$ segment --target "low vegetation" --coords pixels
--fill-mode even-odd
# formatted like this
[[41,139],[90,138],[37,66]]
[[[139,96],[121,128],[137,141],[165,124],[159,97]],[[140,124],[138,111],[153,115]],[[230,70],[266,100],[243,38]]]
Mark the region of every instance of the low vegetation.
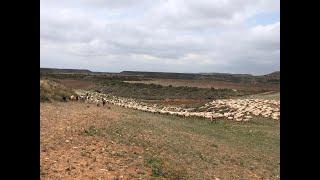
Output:
[[190,87],[182,86],[178,87],[168,86],[163,86],[154,84],[132,83],[128,83],[116,80],[111,80],[100,83],[100,87],[97,89],[102,89],[104,93],[110,94],[123,97],[130,97],[139,99],[152,100],[174,99],[188,98],[189,99],[221,99],[253,94],[264,92],[267,90],[259,90],[255,91],[251,90],[242,90],[234,91],[231,89],[224,89],[206,88]]
[[80,80],[85,80],[92,81],[97,83],[97,87],[90,89],[94,90],[97,89],[101,90],[105,93],[123,97],[128,97],[135,98],[143,100],[153,100],[176,99],[184,99],[182,98],[201,100],[222,99],[229,98],[238,97],[260,93],[267,92],[267,89],[247,90],[239,90],[235,91],[231,89],[223,88],[203,88],[195,87],[179,86],[179,87],[168,85],[170,86],[164,86],[155,84],[133,83],[129,83],[124,81],[142,81],[149,80],[143,76],[121,75],[99,74],[62,74],[44,73],[40,73],[40,77],[43,79],[53,79],[61,80],[65,79]]
[[40,102],[51,102],[54,100],[59,101],[63,101],[63,97],[69,97],[72,95],[76,95],[76,93],[71,89],[64,86],[56,81],[52,80],[40,80]]

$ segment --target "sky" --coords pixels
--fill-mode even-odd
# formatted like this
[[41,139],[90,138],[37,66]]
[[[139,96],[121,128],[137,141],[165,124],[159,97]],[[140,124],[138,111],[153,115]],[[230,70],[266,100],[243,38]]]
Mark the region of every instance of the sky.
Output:
[[215,72],[226,73],[235,73],[261,75],[280,70],[280,0],[138,0],[66,0],[62,1],[46,0],[40,0],[40,67],[54,68],[85,69],[101,72],[145,71],[191,73]]

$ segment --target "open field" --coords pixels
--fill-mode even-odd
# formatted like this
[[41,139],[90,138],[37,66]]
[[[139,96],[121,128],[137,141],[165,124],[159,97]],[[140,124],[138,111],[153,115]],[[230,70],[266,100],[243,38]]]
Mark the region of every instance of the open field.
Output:
[[69,88],[76,89],[88,89],[96,87],[96,83],[92,81],[86,80],[81,80],[65,79],[61,79],[57,81],[59,82],[65,86]]
[[166,79],[154,78],[150,80],[136,81],[126,81],[124,82],[135,83],[156,84],[164,86],[170,86],[170,85],[175,87],[184,86],[190,87],[207,88],[224,88],[242,90],[260,90],[264,89],[273,90],[279,90],[280,88],[279,84],[275,84],[269,83],[268,84],[264,83],[257,83],[253,84],[247,83],[241,83],[222,81],[203,79]]
[[265,92],[267,93],[263,93],[251,95],[240,97],[241,98],[247,98],[260,99],[275,100],[280,100],[280,92]]
[[[280,115],[280,102],[274,101],[265,101],[277,103],[269,107],[261,102],[246,101],[246,99],[257,99],[280,100],[279,89],[264,89],[273,83],[267,83],[263,85],[232,82],[195,79],[158,79],[162,84],[143,84],[148,81],[143,77],[85,74],[43,74],[41,78],[50,80],[40,80],[40,96],[44,99],[61,100],[63,96],[86,94],[88,90],[93,96],[91,101],[71,101],[65,102],[51,101],[51,103],[40,103],[40,179],[195,179],[280,179],[280,120],[275,121],[269,116],[261,116],[267,111]],[[190,109],[208,114],[224,114],[228,108],[237,114],[242,111],[243,116],[252,116],[249,121],[243,123],[225,118],[218,118],[216,123],[206,119],[189,116]],[[176,111],[186,116],[168,115],[171,113],[151,113],[153,109],[163,110],[164,106],[169,106],[173,108],[170,112]],[[109,104],[98,107],[96,103],[97,98],[107,97]],[[262,111],[256,115],[247,114],[251,105],[256,107],[251,107],[252,111]],[[139,105],[139,111],[131,108]],[[126,81],[136,81],[140,83],[130,83]],[[103,93],[93,93],[98,89]],[[234,99],[242,99],[229,104]],[[164,84],[175,81],[175,84]],[[225,88],[220,90],[218,85]],[[134,98],[136,103],[130,100]]]
[[49,75],[49,78],[53,80],[59,81],[67,87],[73,87],[77,89],[79,88],[91,90],[96,90],[98,89],[105,93],[123,97],[129,97],[146,100],[154,100],[177,99],[189,99],[204,100],[224,98],[237,97],[265,92],[269,91],[263,89],[251,90],[242,90],[234,91],[230,89],[203,88],[182,86],[178,87],[168,86],[163,86],[154,84],[134,83],[128,83],[124,81],[131,79],[137,79],[137,77],[106,76],[89,75],[63,74],[58,75]]
[[40,110],[40,161],[41,179],[113,179],[117,177],[121,179],[205,179],[278,179],[280,167],[280,127],[279,123],[260,118],[255,118],[247,124],[242,125],[227,121],[220,121],[216,124],[212,124],[207,121],[196,119],[185,119],[177,117],[152,114],[110,105],[108,105],[111,109],[75,102],[64,103],[60,102],[41,103]]

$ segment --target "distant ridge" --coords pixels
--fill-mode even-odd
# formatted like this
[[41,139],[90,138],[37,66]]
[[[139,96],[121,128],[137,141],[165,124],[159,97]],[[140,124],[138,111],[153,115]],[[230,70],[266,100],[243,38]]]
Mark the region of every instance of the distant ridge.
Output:
[[222,75],[237,76],[254,76],[251,74],[239,74],[225,73],[199,73],[197,74],[206,75]]
[[91,71],[84,69],[67,69],[51,68],[40,68],[40,72],[43,73],[92,73]]
[[199,73],[186,73],[170,72],[161,72],[145,71],[123,71],[119,73],[122,74],[188,74],[192,75],[197,74]]
[[276,71],[269,74],[264,75],[266,76],[269,76],[280,77],[280,71]]
[[223,76],[253,76],[250,74],[240,74],[224,73],[184,73],[168,72],[156,72],[140,71],[123,71],[119,73],[121,74],[132,75],[158,75],[162,74],[171,75],[206,75]]
[[[202,76],[207,76],[228,77],[255,77],[254,75],[250,74],[242,74],[222,73],[208,73],[204,72],[200,73],[187,73],[167,72],[162,72],[142,71],[123,71],[119,73],[115,72],[95,72],[85,69],[69,69],[49,68],[40,68],[40,72],[43,73],[80,73],[89,74],[87,73],[94,74],[110,74],[131,75],[140,75],[154,77],[162,76],[171,77],[179,77],[184,78]],[[266,76],[280,78],[280,71],[276,71],[269,74],[263,75],[257,75],[260,76]]]

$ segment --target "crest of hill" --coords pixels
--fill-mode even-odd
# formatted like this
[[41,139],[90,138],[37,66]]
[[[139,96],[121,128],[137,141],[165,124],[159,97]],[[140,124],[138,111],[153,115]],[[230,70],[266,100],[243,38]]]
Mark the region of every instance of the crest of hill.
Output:
[[84,69],[66,69],[50,68],[40,68],[40,73],[92,73],[91,71]]
[[72,89],[68,88],[61,84],[55,81],[51,80],[40,80],[40,102],[47,102],[58,101],[62,101],[64,96],[66,97],[70,97],[72,95],[76,95],[76,94]]
[[280,79],[280,71],[276,71],[274,72],[273,72],[269,74],[268,74],[264,76],[268,76],[279,77]]

